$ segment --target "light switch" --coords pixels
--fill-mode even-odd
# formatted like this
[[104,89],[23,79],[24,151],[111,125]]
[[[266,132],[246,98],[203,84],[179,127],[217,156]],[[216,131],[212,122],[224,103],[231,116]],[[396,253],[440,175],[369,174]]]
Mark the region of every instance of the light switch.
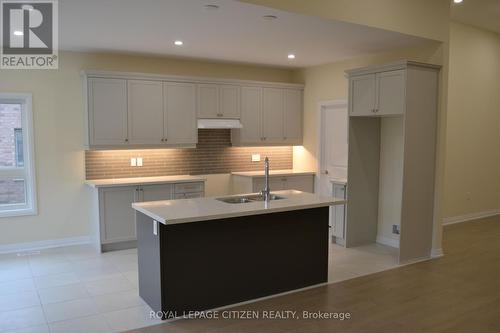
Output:
[[252,154],[251,160],[253,161],[251,162],[259,162],[260,160],[260,154]]
[[142,167],[143,165],[143,158],[141,157],[137,157],[137,165],[138,167]]
[[130,160],[130,166],[135,167],[133,166],[137,166],[137,162],[136,158],[133,158],[133,156]]

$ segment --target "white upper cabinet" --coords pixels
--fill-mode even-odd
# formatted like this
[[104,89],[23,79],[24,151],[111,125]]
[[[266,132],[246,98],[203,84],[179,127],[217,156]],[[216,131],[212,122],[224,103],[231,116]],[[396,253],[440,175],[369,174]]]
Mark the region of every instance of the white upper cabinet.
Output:
[[[83,73],[87,98],[86,118],[87,134],[86,145],[88,149],[138,149],[176,147],[195,147],[198,137],[197,118],[218,119],[239,119],[244,128],[231,130],[232,144],[238,146],[302,145],[303,101],[303,89],[302,85],[251,81],[198,79],[189,77],[176,77],[148,74],[87,71]],[[385,88],[391,89],[392,79],[383,77],[380,84]],[[381,99],[380,103],[386,105],[388,101]]]
[[128,144],[127,127],[127,85],[126,80],[120,79],[94,78],[88,79],[88,117],[89,124],[88,128],[89,134],[89,146],[119,146]]
[[291,144],[295,143],[300,144],[302,143],[302,112],[303,108],[302,95],[302,91],[295,89],[285,89],[284,96],[284,141]]
[[240,87],[236,85],[214,84],[199,84],[198,87],[197,97],[198,109],[198,118],[227,118],[240,119]]
[[163,125],[164,119],[162,81],[128,80],[128,138],[130,144],[159,144],[163,143],[164,133]]
[[269,143],[274,143],[283,142],[284,138],[284,89],[278,88],[263,88],[263,132],[262,134],[264,142]]
[[242,87],[241,92],[241,121],[243,128],[239,130],[233,130],[233,134],[239,134],[239,140],[246,143],[260,143],[262,140],[262,87]]
[[197,88],[197,98],[198,118],[216,118],[220,115],[219,108],[219,90],[217,84],[199,84]]
[[277,88],[245,86],[241,88],[241,121],[243,128],[232,130],[232,142],[234,146],[243,145],[302,145],[303,93],[301,89]]
[[370,115],[374,112],[375,108],[376,94],[376,83],[375,74],[370,74],[351,78],[350,85],[351,93],[348,95],[353,97],[350,100],[350,115],[355,116],[361,116]]
[[195,84],[185,83],[163,82],[163,88],[164,104],[165,134],[164,139],[166,144],[197,144],[196,110],[195,96],[196,94],[196,88]]
[[392,71],[387,71],[374,74],[368,74],[350,77],[350,89],[349,100],[350,116],[381,116],[400,115],[404,113],[406,96],[405,95],[406,83],[405,70],[394,70]]
[[397,70],[393,71],[383,72],[376,75],[378,92],[377,95],[378,98],[376,108],[378,115],[394,115],[403,114],[406,107],[406,96],[405,92],[406,88],[405,79],[405,70]]
[[219,106],[221,117],[226,118],[240,119],[240,95],[241,87],[234,85],[219,85]]

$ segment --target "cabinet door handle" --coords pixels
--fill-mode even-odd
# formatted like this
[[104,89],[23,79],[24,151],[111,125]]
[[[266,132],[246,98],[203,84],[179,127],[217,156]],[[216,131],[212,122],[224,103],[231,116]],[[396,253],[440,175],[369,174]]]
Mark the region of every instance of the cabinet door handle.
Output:
[[126,139],[123,141],[128,142],[129,141],[128,138],[124,138]]
[[164,138],[162,138],[161,141],[164,142]]

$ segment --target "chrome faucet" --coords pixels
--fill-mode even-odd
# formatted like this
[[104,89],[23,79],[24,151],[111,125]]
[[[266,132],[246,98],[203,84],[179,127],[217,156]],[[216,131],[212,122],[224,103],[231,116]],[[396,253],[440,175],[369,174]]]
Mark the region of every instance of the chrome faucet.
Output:
[[269,182],[269,160],[267,156],[264,161],[265,170],[265,183],[264,188],[261,192],[261,194],[264,198],[266,202],[269,202],[271,192]]

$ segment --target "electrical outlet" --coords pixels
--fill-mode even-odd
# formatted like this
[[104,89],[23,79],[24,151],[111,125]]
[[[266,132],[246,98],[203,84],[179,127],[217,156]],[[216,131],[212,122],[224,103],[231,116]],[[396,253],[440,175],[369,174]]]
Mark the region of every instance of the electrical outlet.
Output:
[[137,165],[138,167],[142,167],[143,165],[143,158],[141,157],[137,157]]
[[260,159],[260,154],[252,154],[251,159],[252,162],[258,162],[262,159]]
[[394,224],[393,226],[392,224],[392,233],[395,234],[399,235],[400,233],[400,229],[399,225]]
[[134,167],[137,166],[137,159],[133,157],[130,159],[130,166]]
[[471,201],[471,192],[467,192],[465,193],[466,199],[467,201]]

